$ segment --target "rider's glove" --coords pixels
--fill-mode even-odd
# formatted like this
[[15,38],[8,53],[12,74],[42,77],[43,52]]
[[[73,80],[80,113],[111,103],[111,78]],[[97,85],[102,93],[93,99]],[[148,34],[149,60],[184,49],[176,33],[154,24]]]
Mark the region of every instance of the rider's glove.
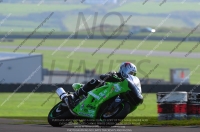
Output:
[[117,76],[116,72],[109,72],[105,74],[100,76],[100,79],[105,81],[112,82],[118,82],[122,80]]

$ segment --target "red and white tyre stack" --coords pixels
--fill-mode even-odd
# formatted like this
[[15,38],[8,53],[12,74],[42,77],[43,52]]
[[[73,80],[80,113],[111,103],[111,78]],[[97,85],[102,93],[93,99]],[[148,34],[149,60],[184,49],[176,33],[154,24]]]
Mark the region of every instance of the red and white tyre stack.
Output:
[[177,92],[158,92],[157,95],[157,101],[158,119],[161,120],[167,120],[178,119],[178,120],[182,119],[186,119],[187,117],[187,106],[188,96],[187,92],[184,92],[181,91]]
[[200,118],[200,93],[188,93],[188,102],[187,106],[188,104],[187,109],[187,114],[188,118]]

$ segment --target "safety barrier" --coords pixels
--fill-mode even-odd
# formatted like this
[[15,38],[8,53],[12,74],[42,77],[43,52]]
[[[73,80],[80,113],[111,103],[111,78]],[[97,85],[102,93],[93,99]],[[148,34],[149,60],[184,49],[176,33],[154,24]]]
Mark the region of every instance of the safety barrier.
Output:
[[157,92],[157,96],[158,118],[160,120],[165,120],[178,119],[182,119],[187,117],[187,92],[159,92],[158,94]]
[[188,93],[188,101],[187,114],[188,118],[200,118],[200,93]]
[[200,93],[191,93],[183,91],[177,91],[175,92],[158,92],[157,95],[157,101],[158,119],[161,120],[166,120],[179,119],[177,120],[183,119],[196,118],[200,118]]

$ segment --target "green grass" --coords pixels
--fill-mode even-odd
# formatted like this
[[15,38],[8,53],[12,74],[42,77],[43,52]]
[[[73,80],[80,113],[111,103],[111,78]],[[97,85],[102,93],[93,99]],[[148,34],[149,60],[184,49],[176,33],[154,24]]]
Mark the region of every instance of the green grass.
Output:
[[[136,25],[145,26],[156,27],[164,20],[165,20],[168,15],[167,13],[167,15],[163,17],[155,16],[134,16],[126,23],[129,25]],[[169,18],[165,21],[167,22],[164,22],[162,26],[165,27],[170,27],[168,28],[174,27],[178,27],[183,28],[181,27],[186,27],[188,26],[184,21],[177,18]]]
[[[120,49],[126,49],[135,50],[133,49],[137,48],[137,50],[153,50],[155,46],[159,44],[160,45],[154,50],[157,51],[169,51],[169,52],[173,49],[178,45],[179,41],[164,41],[164,39],[162,44],[160,44],[158,43],[162,40],[158,41],[154,41],[132,40],[126,40],[124,44],[120,46]],[[77,47],[80,45],[83,47],[90,47],[97,48],[102,45],[103,42],[104,44],[105,39],[97,40],[86,40],[82,45],[80,44],[85,40],[83,39],[68,39],[68,41],[62,46],[65,47],[69,47],[69,46],[73,47]],[[188,52],[198,43],[194,41],[192,42],[184,42],[174,51]],[[55,49],[61,45],[65,40],[66,39],[47,39],[43,44],[42,42],[42,46],[55,46]],[[109,40],[101,47],[104,48],[112,48],[113,50],[117,48],[121,43],[124,40]],[[36,46],[43,40],[41,39],[29,39],[22,45],[25,46]],[[15,39],[14,42],[1,42],[0,45],[13,45],[17,47],[19,45],[25,40],[23,39]],[[192,51],[194,52],[199,52],[200,50],[200,46],[199,46]],[[140,45],[138,48],[137,47],[139,45]]]
[[[119,27],[122,22],[127,20],[128,19],[130,15],[122,14],[123,15],[119,17],[118,15],[112,14],[107,17],[104,17],[108,14],[107,13],[103,14],[98,14],[96,20],[94,19],[95,14],[94,13],[89,15],[88,14],[84,14],[84,16],[87,21],[88,26],[89,28],[96,27],[95,31],[96,30],[99,30],[99,26],[102,25],[107,25]],[[140,16],[134,15],[125,23],[126,25],[135,26],[155,26],[155,27],[160,23],[161,23],[163,19],[165,19],[164,17],[148,16]],[[78,20],[80,17],[79,15],[67,15],[69,16],[64,19],[63,18],[63,22],[70,31],[76,31],[77,24]],[[165,24],[163,26],[169,27],[173,26],[182,27],[186,26],[185,23],[178,19],[173,19],[169,18]],[[86,30],[84,29],[86,28],[83,24],[81,27],[81,25],[83,22],[83,20],[81,18],[80,24],[80,29]],[[104,27],[103,29],[105,30],[108,28]],[[96,25],[93,25],[94,21],[97,22],[94,24]],[[148,21],[148,23],[145,22]]]
[[[132,15],[132,17],[125,23],[126,25],[135,26],[143,26],[148,27],[148,26],[156,28],[163,20],[165,20],[168,15],[167,13],[166,15],[160,16],[146,16]],[[123,21],[127,20],[130,15],[126,15],[124,13],[120,19],[118,15],[111,15],[106,18],[104,22],[102,21],[106,14],[102,15],[97,14],[96,25],[93,25],[94,20],[94,13],[90,15],[84,14],[85,19],[87,20],[88,26],[90,28],[101,25],[106,25],[119,26],[122,22],[119,20],[121,19],[125,20]],[[163,27],[167,27],[171,29],[173,27],[181,28],[189,26],[181,19],[177,18],[172,18],[172,16],[168,18],[158,29]],[[64,19],[63,18],[63,22],[70,31],[75,31],[76,29],[78,18],[79,17],[81,17],[77,15],[70,15]],[[84,24],[81,28],[84,29],[86,29],[85,28]],[[83,24],[83,19],[82,21],[81,19],[80,26],[82,22]],[[70,16],[70,20],[69,18]],[[148,24],[147,22],[148,20]]]
[[[173,68],[189,68],[191,72],[192,71],[196,69],[199,64],[199,59],[184,58],[166,57],[155,56],[153,57],[151,56],[147,57],[138,55],[122,54],[123,55],[116,54],[112,55],[108,60],[107,58],[109,54],[96,53],[93,57],[91,53],[74,52],[73,55],[72,52],[60,51],[59,51],[53,55],[52,56],[53,51],[50,51],[36,50],[36,53],[42,53],[44,58],[43,60],[43,64],[44,68],[46,68],[51,69],[52,61],[53,60],[55,60],[55,65],[54,69],[67,70],[69,70],[73,73],[74,71],[84,73],[84,69],[92,69],[96,68],[96,72],[99,73],[105,73],[111,70],[118,70],[119,64],[122,62],[126,61],[130,61],[134,63],[137,67],[138,69],[138,74],[137,74],[139,78],[144,78],[158,63],[159,65],[149,76],[149,78],[163,79],[167,81],[171,80],[170,79],[170,69]],[[192,75],[191,73],[190,80],[191,84],[195,84],[199,82],[200,68],[198,68]],[[20,50],[19,48],[18,52],[30,53],[32,51],[30,50]],[[2,49],[1,50],[1,51],[6,52],[11,52],[14,50]],[[100,60],[102,60],[102,67],[99,65],[97,65]],[[72,64],[72,68],[70,69],[69,68],[70,63]],[[78,71],[77,70],[80,65],[81,69]],[[68,58],[66,57],[70,55],[71,53],[71,56]],[[99,66],[98,68],[95,66]]]
[[[76,25],[78,24],[78,18],[81,18],[81,15],[77,15],[79,14],[75,15],[69,15],[65,18],[63,19],[63,23],[64,23],[67,28],[68,26],[68,30],[72,31],[76,31],[77,26],[79,26],[80,29],[85,29],[85,25],[84,27],[83,22],[82,18],[80,21],[80,25]],[[95,13],[93,13],[90,15],[84,14],[84,16],[89,27],[90,28],[94,27],[93,26],[93,22],[95,20],[94,17]],[[98,16],[100,15],[97,15],[96,25],[94,25],[95,28],[95,26],[99,26],[99,25],[101,21],[103,16],[102,15]],[[118,19],[117,23],[119,21]],[[111,17],[113,18],[112,15]],[[108,18],[110,18],[109,16]]]
[[[59,97],[55,94],[42,106],[41,106],[48,98],[52,93],[35,93],[30,96],[28,95],[31,93],[16,93],[2,106],[0,106],[0,117],[11,119],[21,119],[22,121],[15,122],[10,124],[48,124],[47,120],[47,116],[50,110],[54,105],[60,101]],[[136,125],[150,125],[179,126],[200,125],[200,120],[198,119],[184,120],[177,120],[159,121],[157,117],[158,116],[157,111],[156,94],[149,94],[144,98],[144,102],[143,105],[141,105],[134,111],[127,116],[120,124],[131,124],[129,123]],[[0,104],[1,104],[13,93],[0,93]],[[23,104],[22,105],[23,100],[24,102]],[[26,98],[25,102],[24,100]]]
[[[35,28],[36,28],[41,24],[42,20],[42,18],[40,22],[40,20],[38,21],[29,21],[25,20],[27,21],[21,20],[10,20],[6,21],[3,25],[4,31],[8,31],[8,27],[9,29],[13,29],[13,33],[11,34],[28,34],[24,32],[29,32],[30,35],[30,32],[33,32]],[[59,25],[55,24],[54,21],[55,19],[53,18],[49,20],[42,26],[38,29],[37,28],[37,32],[45,31],[48,32],[50,30],[53,29],[57,31],[61,30],[60,29]],[[17,33],[16,33],[17,31],[21,31]],[[5,29],[6,27],[7,29],[7,30]],[[47,30],[48,28],[49,30]],[[49,33],[45,33],[47,34]]]
[[[27,21],[13,20],[7,20],[5,24],[4,22],[4,25],[9,25],[10,27],[13,23],[14,26],[14,23],[16,27],[19,26],[28,26],[35,27],[33,26],[37,27],[40,23],[39,24],[32,21]],[[45,25],[46,25],[46,24],[45,23]]]
[[[30,33],[31,32],[33,32],[36,27],[37,29],[38,24],[37,26],[33,26],[32,24],[33,27],[30,26],[25,28],[19,27],[17,27],[13,25],[9,26],[7,26],[0,29],[6,32],[5,34],[7,34],[7,32],[9,32],[12,28],[13,30],[14,31],[25,32],[29,32],[28,34],[26,33],[26,37],[27,36],[32,33]],[[54,28],[46,27],[42,27],[39,29],[37,30],[40,31],[44,31],[49,32],[53,29],[57,31],[61,31],[60,28],[61,27],[55,26],[51,26]],[[45,35],[48,34],[47,32]]]
[[0,10],[1,14],[8,15],[10,13],[12,13],[13,16],[22,16],[27,15],[31,13],[40,13],[45,12],[62,11],[67,11],[76,10],[80,10],[90,7],[87,5],[80,4],[76,5],[70,4],[70,5],[66,3],[62,4],[63,5],[59,4],[46,4],[42,3],[42,4],[38,6],[38,4],[7,4],[1,3],[1,6]]
[[[32,94],[28,99],[27,97],[31,93],[16,93],[6,102],[0,108],[0,117],[4,116],[7,117],[40,117],[47,116],[50,110],[54,105],[56,100],[56,104],[59,100],[59,98],[54,98],[57,97],[55,93],[53,97],[48,101],[42,106],[41,106],[48,98],[51,94],[52,93],[36,93]],[[0,100],[1,104],[13,93],[1,93]],[[21,105],[20,103],[22,103],[25,98],[27,98],[24,102],[25,103]]]
[[172,120],[159,120],[156,118],[150,118],[146,117],[148,118],[144,118],[142,119],[144,120],[146,119],[147,121],[140,121],[140,124],[138,125],[154,125],[169,126],[199,126],[200,124],[200,119],[196,118],[192,119],[175,120],[176,119]]
[[[47,116],[49,114],[48,113],[53,106],[60,101],[59,97],[55,93],[52,97],[52,98],[43,105],[42,105],[48,98],[52,93],[34,93],[29,96],[30,93],[15,93],[10,99],[1,106],[0,107],[0,117],[22,117],[26,118],[30,117],[34,117],[39,119]],[[146,106],[145,110],[144,108],[143,110],[143,106],[139,106],[137,110],[132,113],[129,114],[129,116],[135,116],[140,117],[147,116],[152,117],[152,116],[156,117],[157,115],[156,95],[154,94],[149,94],[144,101],[144,103]],[[8,97],[13,93],[0,93],[0,106]],[[26,97],[30,96],[29,97],[29,98]],[[22,103],[23,101],[23,105]]]
[[183,4],[180,3],[182,2],[167,2],[160,6],[158,5],[162,2],[153,2],[147,1],[143,6],[143,2],[135,2],[124,4],[123,6],[113,9],[109,10],[111,11],[124,12],[135,12],[143,14],[156,13],[171,13],[175,11],[200,11],[199,5],[194,2],[195,3],[188,3],[187,1]]
[[[188,30],[172,31],[172,32],[169,37],[177,37],[184,38],[193,30],[191,29],[186,29]],[[170,32],[170,30],[168,31],[162,32],[156,32],[151,35],[153,36],[162,37],[166,36],[168,32]],[[188,39],[190,37],[199,37],[199,31],[198,33],[196,32],[195,32],[189,36],[188,35]],[[151,33],[138,33],[140,34],[136,34],[136,36],[147,36]]]

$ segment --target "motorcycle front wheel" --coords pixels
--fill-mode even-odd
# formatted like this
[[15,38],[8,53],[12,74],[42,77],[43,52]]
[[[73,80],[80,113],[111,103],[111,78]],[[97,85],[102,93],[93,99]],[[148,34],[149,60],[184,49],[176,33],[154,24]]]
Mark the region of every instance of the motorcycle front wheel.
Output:
[[48,122],[51,126],[56,127],[61,127],[68,123],[73,119],[73,115],[72,115],[67,107],[65,107],[61,106],[62,101],[60,102],[53,107],[50,111],[48,115]]

